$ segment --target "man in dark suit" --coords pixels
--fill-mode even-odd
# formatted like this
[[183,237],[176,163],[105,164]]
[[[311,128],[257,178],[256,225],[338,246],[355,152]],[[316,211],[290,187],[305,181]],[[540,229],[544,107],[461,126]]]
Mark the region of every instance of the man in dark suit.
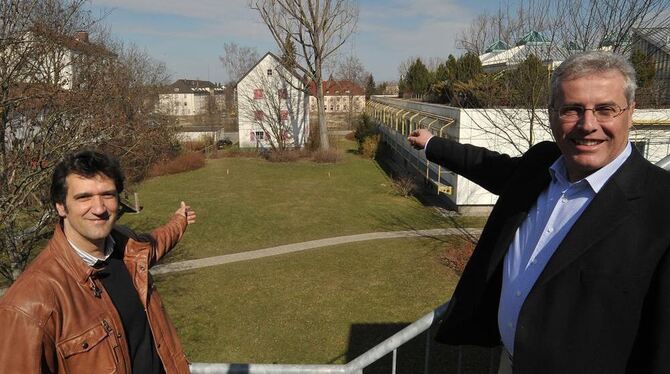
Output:
[[499,373],[670,373],[670,174],[646,161],[631,145],[628,138],[635,106],[635,71],[623,56],[595,50],[571,56],[553,73],[551,82],[550,123],[555,142],[541,142],[519,157],[511,157],[481,148],[433,136],[426,130],[414,131],[407,140],[417,148],[425,148],[427,158],[464,176],[499,196],[474,252],[453,295],[437,338],[443,343],[459,345],[504,346]]

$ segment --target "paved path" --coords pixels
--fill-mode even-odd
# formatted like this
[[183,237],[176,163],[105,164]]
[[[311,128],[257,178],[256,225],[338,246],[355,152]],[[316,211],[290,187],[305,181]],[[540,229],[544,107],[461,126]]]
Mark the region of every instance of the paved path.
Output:
[[162,274],[183,271],[236,262],[243,261],[319,248],[328,246],[379,239],[405,238],[416,237],[427,237],[466,234],[478,236],[481,232],[481,229],[466,228],[449,228],[445,229],[414,230],[408,231],[378,232],[354,235],[335,237],[267,248],[263,249],[205,258],[178,262],[156,266],[151,269],[152,274]]
[[[151,269],[151,274],[162,274],[189,270],[237,262],[290,253],[314,249],[323,247],[370,240],[399,238],[426,237],[469,234],[470,235],[479,236],[482,230],[474,228],[448,228],[446,229],[439,229],[417,230],[386,232],[378,232],[329,238],[272,247],[263,249],[205,258],[178,262],[162,265],[157,265]],[[6,288],[0,288],[0,297],[4,294]]]

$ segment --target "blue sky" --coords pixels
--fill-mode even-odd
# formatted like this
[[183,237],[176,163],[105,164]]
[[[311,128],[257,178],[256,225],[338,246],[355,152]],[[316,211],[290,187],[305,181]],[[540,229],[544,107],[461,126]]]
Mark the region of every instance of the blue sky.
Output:
[[[246,0],[91,0],[91,9],[94,16],[106,15],[102,22],[107,25],[114,37],[127,43],[133,43],[145,50],[154,58],[165,63],[173,79],[185,78],[210,80],[216,82],[226,82],[227,76],[219,60],[225,42],[235,42],[242,46],[255,47],[261,55],[268,51],[276,51],[276,47],[268,31],[255,12],[249,9]],[[491,11],[498,8],[500,0],[473,1],[463,0],[361,0],[357,33],[340,50],[342,54],[353,54],[359,57],[366,69],[372,73],[376,81],[397,80],[399,64],[411,56],[419,56],[423,58],[444,57],[451,53],[457,55],[462,52],[455,48],[455,41],[460,32],[465,29],[476,16],[486,10]]]

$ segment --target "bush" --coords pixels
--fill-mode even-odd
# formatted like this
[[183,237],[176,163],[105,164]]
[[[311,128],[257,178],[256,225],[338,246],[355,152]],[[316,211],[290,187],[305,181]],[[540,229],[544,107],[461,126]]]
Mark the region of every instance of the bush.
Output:
[[417,186],[413,178],[409,176],[401,176],[396,178],[392,182],[392,186],[396,193],[401,196],[406,197],[410,196],[416,190]]
[[336,163],[342,159],[342,152],[336,149],[330,149],[326,150],[320,150],[313,152],[312,157],[313,161],[319,163]]
[[362,114],[359,118],[354,131],[354,137],[359,145],[359,151],[366,138],[377,135],[379,132],[378,127],[367,114]]
[[186,140],[182,142],[184,149],[192,152],[199,151],[203,151],[207,148],[214,148],[215,144],[213,136],[209,135],[202,135],[196,140]]
[[153,177],[184,172],[187,171],[199,169],[205,165],[205,157],[203,153],[199,152],[189,152],[176,156],[175,158],[157,163],[152,166],[149,171],[149,176]]
[[459,275],[463,273],[464,269],[472,254],[475,247],[474,243],[462,237],[458,242],[446,248],[444,254],[440,258],[445,265],[459,274]]
[[264,154],[266,160],[273,162],[294,162],[301,158],[301,152],[294,150],[272,150]]
[[365,157],[370,158],[375,158],[379,145],[380,135],[373,135],[365,138],[363,142],[359,146],[359,153]]

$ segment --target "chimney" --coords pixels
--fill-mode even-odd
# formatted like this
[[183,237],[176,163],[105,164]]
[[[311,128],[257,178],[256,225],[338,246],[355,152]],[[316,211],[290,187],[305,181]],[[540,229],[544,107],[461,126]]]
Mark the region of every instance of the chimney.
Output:
[[77,32],[76,32],[74,37],[76,41],[87,43],[89,42],[88,33],[89,32],[83,31],[79,31]]

